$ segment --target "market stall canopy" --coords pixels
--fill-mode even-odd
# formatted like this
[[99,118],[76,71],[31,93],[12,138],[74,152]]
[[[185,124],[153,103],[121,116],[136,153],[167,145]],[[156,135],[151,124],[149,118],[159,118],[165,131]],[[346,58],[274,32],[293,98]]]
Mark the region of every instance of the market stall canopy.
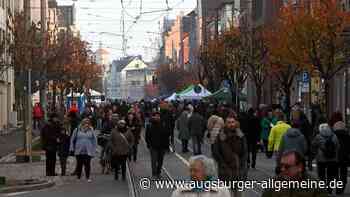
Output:
[[165,101],[169,101],[167,102],[177,100],[177,98],[178,98],[176,93],[173,93],[172,95],[165,99]]
[[[89,89],[90,96],[94,97],[98,97],[103,95],[99,92],[92,89]],[[86,93],[81,93],[83,94],[76,92],[74,92],[73,95],[73,97],[78,97],[86,95],[84,94]],[[71,97],[72,95],[73,94],[68,94],[67,97]]]
[[[213,99],[222,102],[224,101],[230,103],[232,102],[232,96],[231,92],[228,88],[224,87],[219,90],[215,92],[211,95],[204,98],[205,99],[209,100]],[[240,98],[241,101],[245,101],[247,100],[247,96],[241,93],[239,98]]]
[[210,92],[200,84],[196,85],[192,85],[187,88],[179,93],[177,94],[180,100],[199,100],[203,98],[211,95],[211,92]]

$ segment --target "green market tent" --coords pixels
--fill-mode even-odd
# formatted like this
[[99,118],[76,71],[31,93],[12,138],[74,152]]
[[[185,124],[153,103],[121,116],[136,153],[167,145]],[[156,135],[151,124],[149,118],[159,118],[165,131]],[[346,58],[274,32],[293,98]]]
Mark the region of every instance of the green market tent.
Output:
[[[224,102],[223,101],[230,103],[232,102],[232,98],[231,91],[227,88],[224,87],[215,92],[211,95],[204,98],[204,99],[209,100],[216,100],[220,102]],[[247,101],[247,96],[241,93],[240,96],[240,101]]]
[[180,101],[181,100],[199,100],[207,96],[209,96],[212,94],[207,89],[200,84],[196,85],[191,85],[184,90],[179,93],[176,94]]
[[189,86],[177,93],[176,94],[178,95],[183,94],[190,91],[194,88],[194,85],[189,85]]

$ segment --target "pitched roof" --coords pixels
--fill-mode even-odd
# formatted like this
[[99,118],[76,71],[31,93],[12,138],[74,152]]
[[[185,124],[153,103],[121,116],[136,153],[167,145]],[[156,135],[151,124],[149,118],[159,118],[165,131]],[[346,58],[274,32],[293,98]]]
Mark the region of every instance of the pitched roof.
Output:
[[136,58],[135,56],[127,56],[129,57],[125,57],[118,60],[114,60],[112,63],[112,65],[115,65],[117,70],[117,72],[121,72],[126,66]]

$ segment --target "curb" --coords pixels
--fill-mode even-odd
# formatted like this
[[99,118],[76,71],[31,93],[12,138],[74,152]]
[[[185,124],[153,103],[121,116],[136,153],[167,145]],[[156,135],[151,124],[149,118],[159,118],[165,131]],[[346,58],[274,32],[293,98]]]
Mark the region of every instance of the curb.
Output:
[[18,186],[6,187],[0,188],[0,194],[11,193],[20,192],[31,191],[40,190],[52,187],[55,185],[55,182],[51,181],[46,181],[45,183],[29,185]]

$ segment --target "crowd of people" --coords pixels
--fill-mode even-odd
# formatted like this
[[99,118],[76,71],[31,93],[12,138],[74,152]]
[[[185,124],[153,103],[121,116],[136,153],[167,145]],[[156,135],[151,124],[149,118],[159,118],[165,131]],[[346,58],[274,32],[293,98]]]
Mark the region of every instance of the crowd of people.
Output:
[[[110,167],[109,173],[114,169],[116,181],[121,170],[122,179],[125,180],[126,166],[126,161],[137,162],[138,145],[141,138],[142,128],[145,128],[145,141],[151,156],[152,177],[156,179],[160,178],[165,153],[177,151],[186,154],[190,152],[189,144],[191,146],[194,157],[191,161],[190,168],[207,169],[206,165],[211,164],[212,158],[217,169],[217,177],[222,180],[246,180],[249,168],[256,168],[258,151],[263,152],[268,159],[275,159],[275,170],[277,179],[286,177],[299,180],[307,179],[309,171],[313,171],[313,161],[316,160],[318,178],[328,183],[332,180],[341,180],[344,186],[333,191],[330,187],[327,193],[343,194],[347,181],[347,170],[350,160],[350,136],[345,124],[341,113],[336,112],[328,120],[321,116],[315,121],[310,121],[302,110],[294,109],[288,118],[280,108],[263,106],[258,109],[250,109],[245,112],[237,112],[228,105],[199,102],[140,102],[129,104],[125,102],[109,104],[103,104],[99,106],[87,105],[81,114],[74,103],[67,111],[63,122],[59,120],[57,114],[52,114],[48,122],[42,129],[42,141],[43,147],[46,152],[46,172],[48,176],[55,176],[56,153],[58,153],[62,167],[62,175],[66,174],[66,162],[69,155],[76,156],[77,165],[74,173],[80,180],[83,166],[86,178],[90,181],[91,159],[96,156],[96,150],[98,145],[102,146],[100,158],[104,167]],[[202,149],[207,143],[210,147],[211,155],[204,156]],[[176,150],[175,137],[181,141],[181,150]],[[313,190],[315,196],[323,196],[322,190]],[[262,196],[276,196],[270,191],[266,191]],[[181,196],[179,191],[175,191],[173,196]],[[233,191],[236,197],[242,194],[238,191]],[[225,196],[225,192],[219,192],[221,196]],[[305,191],[292,190],[291,192],[303,192]],[[100,134],[96,134],[95,130],[99,130]],[[102,135],[110,137],[104,139]],[[202,177],[197,174],[195,178]]]

